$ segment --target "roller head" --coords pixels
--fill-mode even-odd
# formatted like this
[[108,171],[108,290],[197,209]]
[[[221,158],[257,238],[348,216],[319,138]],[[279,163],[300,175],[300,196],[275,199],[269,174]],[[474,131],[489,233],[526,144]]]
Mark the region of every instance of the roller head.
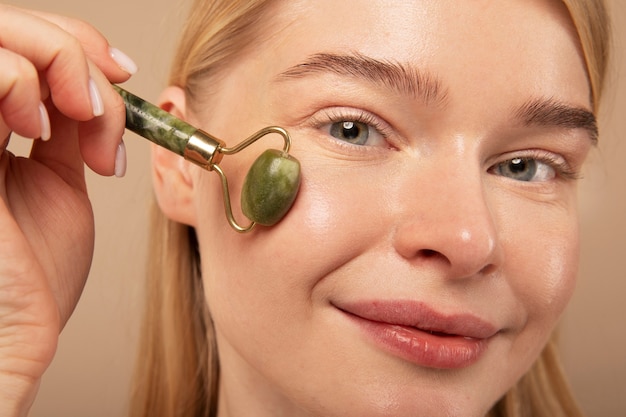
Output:
[[299,189],[301,178],[299,161],[283,151],[274,149],[268,149],[258,157],[250,169],[245,179],[241,196],[241,204],[244,215],[254,222],[261,225],[270,226],[279,222],[288,212],[296,198]]

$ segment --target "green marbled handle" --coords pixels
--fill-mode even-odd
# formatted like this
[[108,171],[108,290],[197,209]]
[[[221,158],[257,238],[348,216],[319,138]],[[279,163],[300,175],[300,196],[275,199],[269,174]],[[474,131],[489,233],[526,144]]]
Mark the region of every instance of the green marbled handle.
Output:
[[154,105],[132,94],[116,85],[112,86],[122,97],[125,103],[126,109],[126,128],[151,141],[182,156],[185,156],[185,149],[190,139],[198,130],[198,129]]

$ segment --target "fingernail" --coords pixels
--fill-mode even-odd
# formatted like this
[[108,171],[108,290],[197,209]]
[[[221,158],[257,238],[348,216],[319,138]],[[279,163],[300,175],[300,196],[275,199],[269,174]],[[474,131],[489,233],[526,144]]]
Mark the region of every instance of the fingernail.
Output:
[[51,135],[51,129],[49,116],[46,107],[41,101],[39,104],[40,126],[41,131],[40,138],[44,141],[50,140]]
[[126,150],[125,145],[123,139],[118,146],[116,153],[115,162],[114,173],[116,177],[120,178],[124,176],[126,172],[127,164]]
[[138,70],[136,63],[127,55],[118,49],[116,48],[110,47],[109,52],[112,59],[117,63],[120,68],[126,72],[131,75],[135,74]]
[[104,113],[104,107],[102,99],[95,82],[91,77],[89,83],[89,91],[92,105],[93,115],[96,116],[102,116]]

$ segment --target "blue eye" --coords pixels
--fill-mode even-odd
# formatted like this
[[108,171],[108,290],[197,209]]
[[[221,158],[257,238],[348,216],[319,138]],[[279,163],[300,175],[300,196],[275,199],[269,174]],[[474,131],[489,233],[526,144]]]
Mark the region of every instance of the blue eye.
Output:
[[556,172],[554,168],[547,163],[533,158],[526,158],[520,157],[505,161],[494,166],[493,170],[496,174],[519,181],[533,182],[540,181],[547,181],[555,178]]
[[385,136],[375,121],[363,120],[364,116],[362,116],[357,119],[343,118],[334,118],[330,124],[326,125],[327,132],[334,138],[347,143],[358,146],[381,147],[388,146]]

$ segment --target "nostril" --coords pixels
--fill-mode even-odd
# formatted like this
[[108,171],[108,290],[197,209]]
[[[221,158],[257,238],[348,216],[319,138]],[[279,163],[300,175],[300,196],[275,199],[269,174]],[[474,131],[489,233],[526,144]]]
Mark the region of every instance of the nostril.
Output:
[[417,258],[419,258],[422,262],[426,262],[430,263],[434,262],[437,263],[442,262],[447,265],[451,265],[451,260],[441,252],[433,249],[420,249],[416,254]]
[[497,270],[497,266],[493,264],[487,264],[479,273],[479,274],[484,276],[493,274]]
[[428,249],[423,249],[419,251],[419,253],[420,255],[425,258],[431,258],[436,256],[438,252],[434,250]]

